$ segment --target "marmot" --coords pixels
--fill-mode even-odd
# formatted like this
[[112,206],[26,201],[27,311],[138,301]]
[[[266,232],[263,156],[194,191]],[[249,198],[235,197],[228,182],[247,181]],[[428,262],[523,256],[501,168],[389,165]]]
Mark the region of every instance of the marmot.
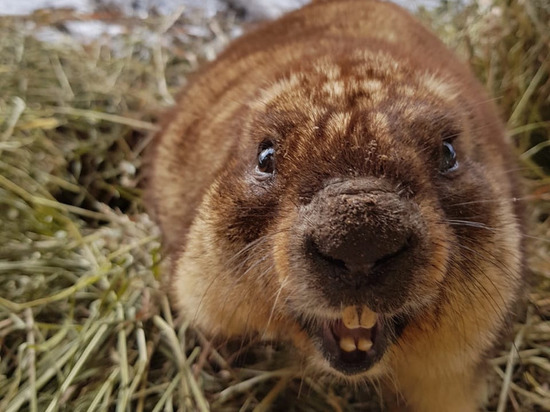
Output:
[[410,14],[394,4],[363,0],[320,0],[266,24],[237,39],[188,84],[151,147],[149,206],[160,224],[172,265],[173,305],[208,334],[227,337],[260,335],[269,339],[291,340],[312,370],[329,372],[353,382],[377,379],[395,393],[389,400],[413,411],[475,411],[483,396],[483,360],[506,324],[522,283],[522,237],[518,206],[512,199],[519,197],[512,156],[496,108],[466,66]]

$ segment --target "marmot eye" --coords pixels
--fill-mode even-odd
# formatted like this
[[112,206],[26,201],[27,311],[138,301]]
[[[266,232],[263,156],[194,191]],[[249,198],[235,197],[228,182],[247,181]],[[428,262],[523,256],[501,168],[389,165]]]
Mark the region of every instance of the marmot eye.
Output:
[[450,141],[444,141],[442,148],[442,155],[440,163],[440,172],[443,174],[449,173],[457,170],[459,165],[457,159],[457,155],[453,146]]
[[265,144],[260,145],[260,150],[258,156],[258,160],[257,169],[260,173],[265,174],[273,174],[275,167],[275,158],[274,160],[275,150],[271,143]]

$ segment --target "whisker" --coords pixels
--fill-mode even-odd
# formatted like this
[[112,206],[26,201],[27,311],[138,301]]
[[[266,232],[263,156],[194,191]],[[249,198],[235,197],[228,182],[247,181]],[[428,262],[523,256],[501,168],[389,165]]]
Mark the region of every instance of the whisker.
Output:
[[[506,229],[491,227],[480,222],[465,220],[449,219],[442,221],[452,226],[456,226],[473,227],[483,229],[496,233],[497,233],[502,231]],[[520,233],[521,238],[539,241],[545,243],[550,243],[550,238],[546,237],[532,235],[527,233]]]
[[499,229],[490,227],[483,223],[479,222],[464,220],[451,219],[447,219],[446,221],[449,225],[454,226],[462,226],[473,227],[487,230],[493,232],[497,232],[502,230],[504,229]]
[[[254,247],[258,246],[267,241],[267,236],[263,236],[251,242],[246,245],[231,258],[228,262],[227,267],[232,263],[239,257],[247,251]],[[223,273],[222,271],[215,276],[211,280],[205,290],[198,304],[193,317],[193,322],[196,323],[200,309],[202,306],[204,300],[208,294],[210,290],[214,284]],[[241,261],[238,267],[241,267],[247,264],[249,260],[254,257],[250,254],[247,258]]]
[[269,327],[273,318],[278,301],[282,291],[286,284],[286,282],[288,278],[285,278],[281,284],[275,296],[270,313],[265,329],[267,330]]
[[532,195],[528,195],[520,197],[514,197],[506,199],[501,197],[492,199],[485,199],[455,203],[450,205],[451,207],[471,205],[479,204],[498,203],[502,203],[508,201],[514,203],[521,201],[525,201],[538,200],[540,196]]
[[[503,315],[502,310],[496,309],[500,307],[500,306],[492,295],[478,280],[477,276],[482,275],[491,285],[498,295],[499,300],[503,307],[506,307],[506,302],[495,283],[494,282],[477,263],[470,262],[470,264],[474,264],[476,269],[473,274],[469,273],[469,279],[473,281],[475,285],[481,288],[480,292],[482,292],[486,298],[492,302],[491,306],[496,314]],[[460,249],[465,250],[475,256],[483,258],[486,262],[489,255],[489,262],[498,268],[503,273],[510,277],[514,277],[509,268],[505,267],[500,260],[496,259],[492,253],[479,245],[476,245],[476,249],[471,248],[461,243],[458,244]],[[506,320],[503,316],[500,320],[504,323]],[[463,256],[464,258],[468,258],[468,256]]]

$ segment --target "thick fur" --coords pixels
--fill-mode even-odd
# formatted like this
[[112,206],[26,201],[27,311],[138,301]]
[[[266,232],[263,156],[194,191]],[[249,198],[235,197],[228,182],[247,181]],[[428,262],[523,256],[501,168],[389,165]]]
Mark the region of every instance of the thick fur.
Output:
[[[514,198],[518,197],[505,131],[493,105],[466,67],[439,41],[405,11],[390,3],[362,0],[318,1],[241,37],[193,79],[166,120],[152,147],[148,197],[151,210],[160,224],[172,265],[173,305],[210,335],[227,337],[260,335],[270,339],[291,340],[313,371],[334,372],[297,318],[337,320],[348,296],[332,290],[310,275],[302,250],[304,209],[335,179],[382,179],[395,189],[396,195],[412,202],[422,221],[423,263],[406,276],[406,287],[399,299],[386,289],[387,298],[365,297],[364,304],[385,316],[407,316],[408,324],[371,369],[347,379],[357,382],[375,379],[385,382],[390,391],[389,402],[414,411],[475,411],[483,399],[483,359],[508,321],[521,284],[521,232]],[[258,147],[267,139],[275,143],[275,174],[267,178],[257,172]],[[444,175],[439,169],[442,140],[452,139],[459,163],[458,171]]]

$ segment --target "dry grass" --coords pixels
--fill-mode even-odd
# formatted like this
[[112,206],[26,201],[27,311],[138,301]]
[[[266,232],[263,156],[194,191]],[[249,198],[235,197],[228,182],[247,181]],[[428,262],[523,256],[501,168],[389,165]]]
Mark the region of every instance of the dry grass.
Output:
[[[124,21],[129,32],[107,43],[97,42],[84,46],[68,38],[64,42],[46,43],[35,40],[29,21],[37,25],[61,25],[67,15],[43,13],[26,20],[0,19],[0,254],[0,411],[57,411],[130,410],[134,411],[207,410],[285,410],[287,402],[297,411],[355,411],[378,408],[372,389],[359,395],[350,388],[299,378],[288,366],[287,352],[271,344],[215,347],[185,323],[176,326],[161,286],[162,263],[157,229],[144,212],[140,200],[139,173],[142,153],[154,128],[155,119],[200,60],[213,55],[238,23],[231,14],[206,22],[193,20],[193,25],[209,28],[201,38],[185,35],[191,16],[175,16],[143,22]],[[421,16],[468,59],[497,101],[508,122],[524,175],[529,208],[530,233],[528,267],[533,286],[527,311],[521,315],[511,337],[515,344],[503,343],[499,355],[491,360],[493,393],[489,410],[506,411],[550,410],[550,26],[550,7],[545,0],[526,0],[509,4],[496,0],[496,6],[482,12],[475,7],[444,9]]]

